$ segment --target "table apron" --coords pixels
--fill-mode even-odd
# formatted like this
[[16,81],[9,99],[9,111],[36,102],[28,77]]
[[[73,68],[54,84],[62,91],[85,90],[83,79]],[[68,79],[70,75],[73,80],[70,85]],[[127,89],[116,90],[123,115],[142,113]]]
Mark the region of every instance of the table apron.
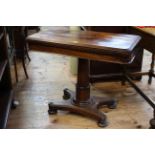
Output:
[[120,64],[128,64],[132,62],[134,58],[134,57],[128,62],[129,61],[124,61],[124,63],[121,59],[121,58],[108,55],[104,55],[100,54],[100,55],[96,53],[90,53],[89,51],[89,53],[82,51],[78,50],[66,49],[55,47],[51,47],[40,45],[37,44],[37,45],[30,43],[29,44],[29,49],[35,51],[45,52],[49,53],[65,55],[70,56],[81,58],[92,60],[101,61],[105,62],[114,63],[114,62]]

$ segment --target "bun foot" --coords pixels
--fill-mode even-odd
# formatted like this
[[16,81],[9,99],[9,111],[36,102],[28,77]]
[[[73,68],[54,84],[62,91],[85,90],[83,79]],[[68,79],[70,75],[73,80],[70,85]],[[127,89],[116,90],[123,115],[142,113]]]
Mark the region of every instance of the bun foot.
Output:
[[109,125],[108,124],[108,123],[106,119],[98,121],[98,126],[103,128]]
[[117,107],[117,101],[113,100],[115,101],[112,101],[112,102],[108,104],[108,108],[111,109],[116,109]]
[[64,89],[64,93],[63,98],[65,100],[67,100],[71,98],[71,95],[68,89]]
[[57,109],[56,109],[52,107],[53,103],[54,102],[50,102],[49,105],[49,107],[48,114],[51,115],[57,114]]
[[155,119],[154,118],[150,120],[150,129],[155,129]]

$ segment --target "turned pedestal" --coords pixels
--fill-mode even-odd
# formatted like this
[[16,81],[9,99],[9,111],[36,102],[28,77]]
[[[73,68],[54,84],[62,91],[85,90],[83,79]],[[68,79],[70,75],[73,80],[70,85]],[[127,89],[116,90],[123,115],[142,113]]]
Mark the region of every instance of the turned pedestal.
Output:
[[72,90],[66,89],[64,91],[63,99],[66,100],[62,103],[64,104],[49,103],[49,111],[48,109],[49,114],[56,114],[57,112],[57,110],[64,110],[78,114],[89,117],[95,119],[100,127],[104,127],[107,126],[107,119],[105,114],[99,110],[100,107],[107,106],[112,109],[116,108],[116,104],[115,100],[107,100],[100,97],[91,96],[90,93],[89,73],[89,60],[85,59],[79,59],[78,64],[78,74],[76,88],[75,94]]

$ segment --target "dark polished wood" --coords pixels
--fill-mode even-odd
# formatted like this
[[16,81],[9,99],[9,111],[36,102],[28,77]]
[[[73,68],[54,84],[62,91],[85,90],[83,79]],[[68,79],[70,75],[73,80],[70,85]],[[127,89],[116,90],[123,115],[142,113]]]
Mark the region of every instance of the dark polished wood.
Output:
[[155,40],[155,28],[142,28],[130,26],[128,29],[128,32],[131,34],[135,34],[140,35],[142,39],[140,45],[141,43],[141,46],[145,49],[146,49],[151,52],[154,53],[155,51],[155,42],[154,44]]
[[116,108],[116,104],[115,100],[96,101],[95,97],[90,96],[89,72],[90,68],[89,63],[89,59],[107,62],[111,62],[121,64],[126,64],[130,63],[135,59],[135,55],[138,51],[138,44],[141,38],[136,35],[117,34],[111,33],[100,33],[88,31],[84,32],[57,31],[51,32],[53,31],[43,31],[45,32],[40,32],[30,36],[27,38],[29,45],[30,49],[60,54],[79,57],[78,66],[78,75],[76,89],[76,94],[70,91],[65,89],[64,92],[64,99],[67,99],[66,104],[57,104],[49,103],[49,114],[55,114],[59,110],[68,110],[68,111],[88,116],[93,118],[97,120],[99,126],[104,127],[107,125],[106,115],[102,113],[97,109],[101,106],[106,105],[110,108]]
[[25,26],[15,26],[13,29],[13,35],[14,49],[16,52],[17,57],[21,58],[22,62],[22,65],[27,79],[29,78],[28,75],[25,63],[25,59],[28,58],[30,62],[29,54],[28,56],[28,51],[26,43],[25,28]]
[[0,128],[6,128],[7,121],[8,119],[9,113],[11,106],[13,103],[13,91],[11,79],[10,68],[9,64],[8,49],[7,44],[6,33],[5,28],[1,26],[0,29],[0,62]]
[[43,51],[47,51],[59,54],[69,55],[70,56],[74,56],[87,59],[91,59],[99,61],[120,63],[121,64],[127,64],[132,62],[135,56],[135,52],[134,48],[140,40],[140,37],[136,35],[121,34],[109,33],[101,33],[88,31],[86,32],[72,32],[65,30],[67,31],[48,31],[37,33],[28,37],[30,47],[34,49],[38,50],[43,47]]
[[29,58],[28,50],[26,42],[27,29],[26,28],[28,27],[22,26],[9,26],[8,28],[7,26],[7,31],[9,38],[10,44],[10,48],[13,54],[13,59],[15,70],[16,83],[17,81],[18,83],[18,72],[16,64],[17,57],[18,58],[22,61],[22,65],[27,79],[28,79],[28,75],[26,67],[26,61],[25,61],[27,57],[30,62],[30,56]]

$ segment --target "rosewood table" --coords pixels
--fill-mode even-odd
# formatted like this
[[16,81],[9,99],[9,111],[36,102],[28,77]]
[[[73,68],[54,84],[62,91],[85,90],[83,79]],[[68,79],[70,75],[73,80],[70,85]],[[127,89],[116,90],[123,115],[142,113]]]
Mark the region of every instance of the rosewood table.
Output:
[[64,97],[65,103],[59,104],[49,103],[49,114],[53,114],[57,113],[57,110],[66,110],[74,113],[79,114],[96,119],[100,127],[104,127],[108,125],[106,115],[98,110],[102,106],[107,106],[110,108],[116,108],[116,101],[112,99],[104,99],[96,97],[92,97],[90,94],[89,71],[89,60],[94,60],[121,64],[125,65],[130,63],[133,61],[136,54],[139,50],[139,46],[138,45],[140,41],[140,37],[136,35],[119,34],[107,33],[101,33],[88,31],[84,32],[56,31],[42,31],[28,37],[27,40],[29,44],[29,48],[34,50],[59,54],[78,57],[78,75],[77,80],[76,89],[75,93],[66,88],[64,91]]

